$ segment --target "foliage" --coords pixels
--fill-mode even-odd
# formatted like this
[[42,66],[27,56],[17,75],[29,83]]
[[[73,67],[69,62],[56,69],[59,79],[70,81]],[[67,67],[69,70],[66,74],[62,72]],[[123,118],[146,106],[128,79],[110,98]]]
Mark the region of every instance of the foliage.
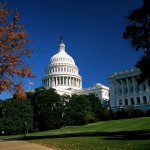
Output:
[[137,50],[142,49],[144,50],[144,54],[141,57],[137,62],[135,66],[141,70],[140,78],[139,83],[141,83],[148,79],[149,84],[150,82],[150,74],[149,70],[150,66],[150,8],[150,1],[148,0],[144,0],[144,3],[142,7],[138,9],[136,9],[129,14],[128,18],[129,24],[127,25],[125,30],[123,34],[123,37],[131,42],[131,46],[135,48]]
[[84,95],[72,95],[72,96],[69,102],[69,108],[68,113],[65,114],[71,117],[69,117],[70,119],[70,120],[69,124],[72,125],[78,125],[85,124],[85,120],[84,120],[86,115],[90,112],[91,112],[91,107],[90,102],[86,96]]
[[[1,113],[0,116],[0,130],[5,132],[5,134],[15,134],[24,133],[24,132],[26,129],[25,128],[28,128],[31,132],[33,128],[32,124],[33,122],[33,116],[32,107],[29,101],[30,100],[26,100],[14,99],[7,99],[9,100],[1,101],[0,104]],[[27,124],[26,127],[25,126],[25,120]]]
[[19,20],[19,13],[17,10],[14,14],[14,12],[6,8],[6,5],[1,2],[0,3],[0,94],[4,91],[11,91],[15,92],[18,98],[26,98],[26,94],[23,89],[23,83],[22,79],[26,76],[30,77],[34,77],[34,76],[31,71],[29,64],[26,62],[26,58],[30,57],[32,52],[31,48],[27,45],[32,42],[28,39],[28,34],[24,31],[24,26],[18,24]]
[[43,130],[47,130],[51,129],[58,128],[61,126],[62,126],[62,111],[63,105],[60,100],[60,96],[56,93],[54,89],[48,89],[48,90],[44,88],[39,88],[34,90],[36,91],[33,93],[28,93],[30,99],[33,106],[33,111],[34,129]]
[[94,115],[95,117],[95,121],[99,121],[101,117],[102,109],[102,107],[100,99],[98,97],[91,93],[92,94],[87,95],[87,97],[90,103],[91,107],[91,111]]

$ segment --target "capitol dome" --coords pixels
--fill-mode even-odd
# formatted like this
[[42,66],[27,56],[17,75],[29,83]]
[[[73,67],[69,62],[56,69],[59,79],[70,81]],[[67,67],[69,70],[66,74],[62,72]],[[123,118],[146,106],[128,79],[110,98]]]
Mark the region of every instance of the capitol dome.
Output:
[[72,92],[70,91],[82,89],[82,79],[80,75],[78,74],[79,70],[75,63],[74,59],[65,51],[65,45],[63,42],[62,36],[60,42],[59,46],[59,50],[58,53],[51,57],[50,61],[46,69],[45,70],[45,75],[42,79],[42,83],[44,87],[49,88],[55,88],[57,92],[61,95],[64,94],[68,94]]
[[62,43],[61,42],[60,47],[64,48],[61,50],[50,59],[50,64],[53,65],[51,64],[62,63],[66,63],[71,65],[75,65],[75,63],[72,57],[66,53],[65,49],[65,45]]

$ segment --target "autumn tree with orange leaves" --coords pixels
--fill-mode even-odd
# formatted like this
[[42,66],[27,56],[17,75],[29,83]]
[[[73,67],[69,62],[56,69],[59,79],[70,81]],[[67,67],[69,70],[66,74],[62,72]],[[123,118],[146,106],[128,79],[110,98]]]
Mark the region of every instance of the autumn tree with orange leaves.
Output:
[[35,77],[31,71],[30,65],[26,61],[28,57],[30,57],[33,51],[32,50],[29,46],[30,42],[32,41],[28,39],[28,35],[27,34],[24,30],[24,26],[18,24],[19,20],[19,12],[17,11],[14,12],[6,8],[4,4],[0,2],[0,93],[4,92],[5,91],[12,92],[16,94],[17,98],[23,99],[26,98],[26,93],[24,92],[23,85],[23,78],[27,76],[28,77],[34,78]]

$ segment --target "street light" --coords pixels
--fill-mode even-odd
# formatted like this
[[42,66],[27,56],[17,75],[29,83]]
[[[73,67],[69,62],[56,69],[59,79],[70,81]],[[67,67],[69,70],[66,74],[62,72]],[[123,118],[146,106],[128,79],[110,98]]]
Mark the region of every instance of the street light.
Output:
[[25,136],[29,134],[28,133],[27,121],[24,122],[25,126]]

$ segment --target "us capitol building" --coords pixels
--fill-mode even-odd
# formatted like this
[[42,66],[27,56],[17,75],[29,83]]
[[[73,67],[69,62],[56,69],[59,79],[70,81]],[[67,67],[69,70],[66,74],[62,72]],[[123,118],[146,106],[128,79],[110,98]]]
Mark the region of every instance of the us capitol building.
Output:
[[78,95],[84,94],[87,95],[91,93],[95,94],[100,99],[102,104],[105,104],[109,99],[109,89],[108,87],[98,83],[96,84],[94,84],[94,86],[90,88],[82,89],[82,78],[79,74],[79,70],[75,63],[74,59],[69,55],[67,53],[65,50],[65,45],[61,36],[58,53],[51,57],[50,61],[48,65],[45,70],[45,74],[43,78],[42,79],[42,86],[48,89],[50,88],[54,88],[58,94],[62,95],[66,94],[67,95],[77,94]]
[[114,111],[121,110],[119,109],[125,108],[125,109],[131,106],[135,108],[146,110],[150,109],[150,87],[147,82],[143,83],[140,85],[138,85],[138,79],[140,74],[140,70],[135,68],[130,69],[118,72],[116,72],[110,76],[108,78],[109,84],[109,88],[99,83],[93,85],[95,86],[92,87],[83,89],[82,86],[82,78],[79,74],[79,70],[75,63],[74,59],[69,55],[67,53],[65,50],[65,45],[63,42],[62,36],[61,38],[58,53],[56,54],[51,58],[49,63],[45,70],[45,74],[43,78],[42,79],[42,86],[48,89],[52,88],[56,89],[57,93],[61,95],[65,95],[63,94],[70,95],[75,94],[80,95],[84,94],[87,95],[91,93],[95,94],[100,99],[102,104],[106,106],[110,105],[110,109]]

